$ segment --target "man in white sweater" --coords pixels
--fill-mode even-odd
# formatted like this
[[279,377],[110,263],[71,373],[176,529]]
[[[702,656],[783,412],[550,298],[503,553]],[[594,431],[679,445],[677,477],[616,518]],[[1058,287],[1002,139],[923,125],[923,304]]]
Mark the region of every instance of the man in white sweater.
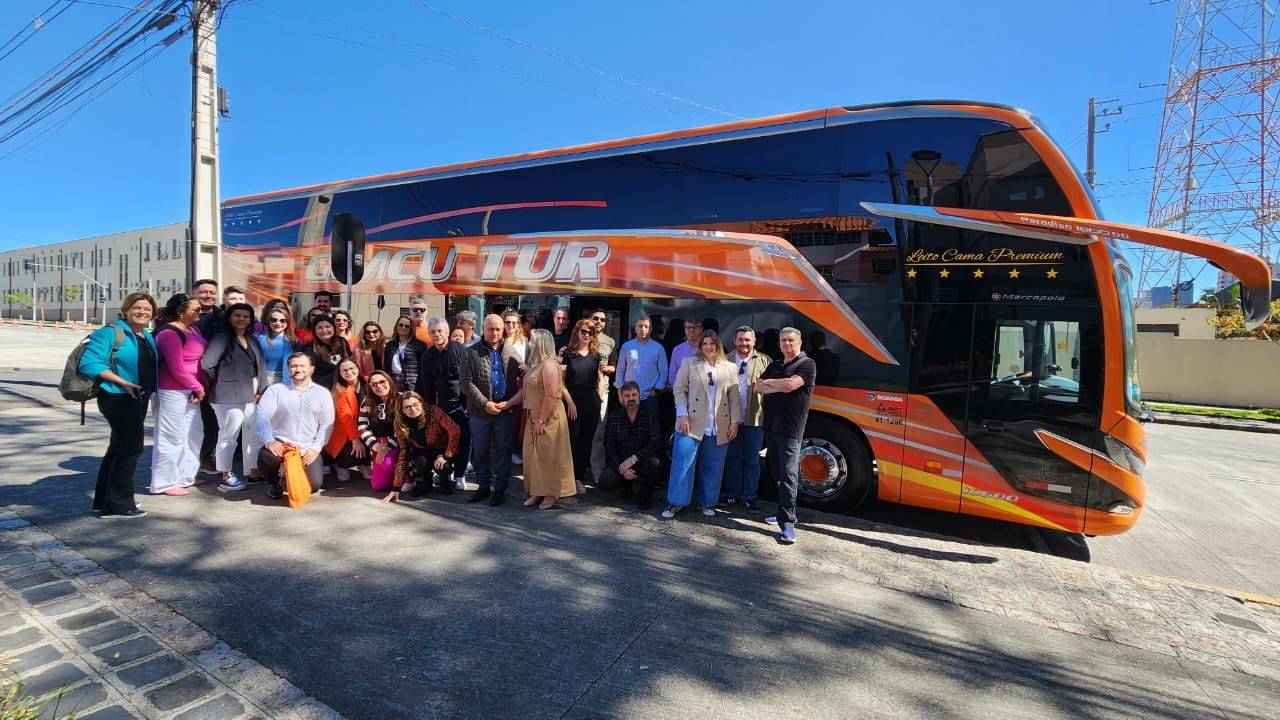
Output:
[[334,423],[334,405],[330,391],[310,381],[315,368],[308,354],[298,352],[287,357],[286,365],[293,384],[279,383],[269,386],[259,400],[254,417],[259,441],[263,445],[258,457],[259,472],[271,483],[269,497],[278,498],[283,495],[283,485],[279,470],[286,452],[291,449],[299,450],[312,490],[319,490],[323,481],[323,463],[320,456],[322,449],[328,440]]

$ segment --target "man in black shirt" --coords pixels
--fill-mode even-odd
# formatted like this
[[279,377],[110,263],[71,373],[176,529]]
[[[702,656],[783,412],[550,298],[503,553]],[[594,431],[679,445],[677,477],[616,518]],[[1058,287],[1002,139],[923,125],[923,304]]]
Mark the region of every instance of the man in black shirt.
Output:
[[571,339],[570,318],[568,309],[564,307],[557,307],[552,314],[552,333],[555,349],[558,355],[563,352],[569,344]]
[[[432,317],[427,322],[427,334],[431,342],[429,347],[421,354],[416,389],[427,405],[438,405],[459,427],[461,432],[455,457],[470,458],[470,431],[465,399],[461,385],[461,366],[464,347],[449,340],[450,327],[443,317]],[[445,494],[452,494],[455,487],[451,480],[440,487]],[[414,493],[430,491],[429,483],[423,483],[421,490],[415,485]]]
[[780,330],[779,341],[782,357],[769,365],[755,384],[755,391],[762,394],[763,416],[767,448],[766,460],[770,475],[778,484],[778,499],[777,514],[765,520],[780,527],[779,541],[786,544],[795,544],[796,500],[798,490],[800,449],[817,373],[815,362],[801,351],[801,334],[796,328],[787,327]]
[[621,485],[624,495],[635,494],[639,510],[648,510],[653,490],[661,475],[660,447],[661,441],[657,415],[641,408],[639,385],[633,381],[628,381],[619,389],[624,412],[614,411],[607,416],[604,433],[605,467],[600,475],[599,486],[605,490]]

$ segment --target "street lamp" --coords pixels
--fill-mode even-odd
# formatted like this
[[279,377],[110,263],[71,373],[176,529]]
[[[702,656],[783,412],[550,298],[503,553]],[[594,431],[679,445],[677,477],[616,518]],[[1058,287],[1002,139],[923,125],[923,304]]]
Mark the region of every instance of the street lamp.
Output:
[[[934,187],[932,175],[940,161],[942,154],[934,150],[922,149],[913,151],[911,154],[913,160],[925,176],[928,204],[931,207],[934,203]],[[926,170],[925,163],[930,164]]]

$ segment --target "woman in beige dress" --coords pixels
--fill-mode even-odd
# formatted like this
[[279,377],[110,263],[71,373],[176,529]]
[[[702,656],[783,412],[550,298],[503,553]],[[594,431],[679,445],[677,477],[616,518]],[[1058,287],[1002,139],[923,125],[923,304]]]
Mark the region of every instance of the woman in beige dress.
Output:
[[554,340],[548,331],[539,329],[533,331],[528,341],[528,354],[522,389],[506,405],[514,405],[522,400],[529,415],[523,435],[524,482],[530,495],[524,506],[538,505],[539,510],[551,509],[559,498],[574,495],[576,491],[568,424],[568,413],[564,397],[567,393],[563,386],[563,372],[555,351]]

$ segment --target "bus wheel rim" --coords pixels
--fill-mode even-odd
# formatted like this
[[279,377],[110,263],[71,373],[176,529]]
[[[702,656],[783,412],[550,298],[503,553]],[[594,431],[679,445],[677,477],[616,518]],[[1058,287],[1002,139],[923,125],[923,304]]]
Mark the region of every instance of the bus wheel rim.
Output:
[[801,449],[799,483],[801,492],[811,497],[826,498],[839,493],[848,481],[848,461],[844,454],[836,445],[821,439],[807,439]]

